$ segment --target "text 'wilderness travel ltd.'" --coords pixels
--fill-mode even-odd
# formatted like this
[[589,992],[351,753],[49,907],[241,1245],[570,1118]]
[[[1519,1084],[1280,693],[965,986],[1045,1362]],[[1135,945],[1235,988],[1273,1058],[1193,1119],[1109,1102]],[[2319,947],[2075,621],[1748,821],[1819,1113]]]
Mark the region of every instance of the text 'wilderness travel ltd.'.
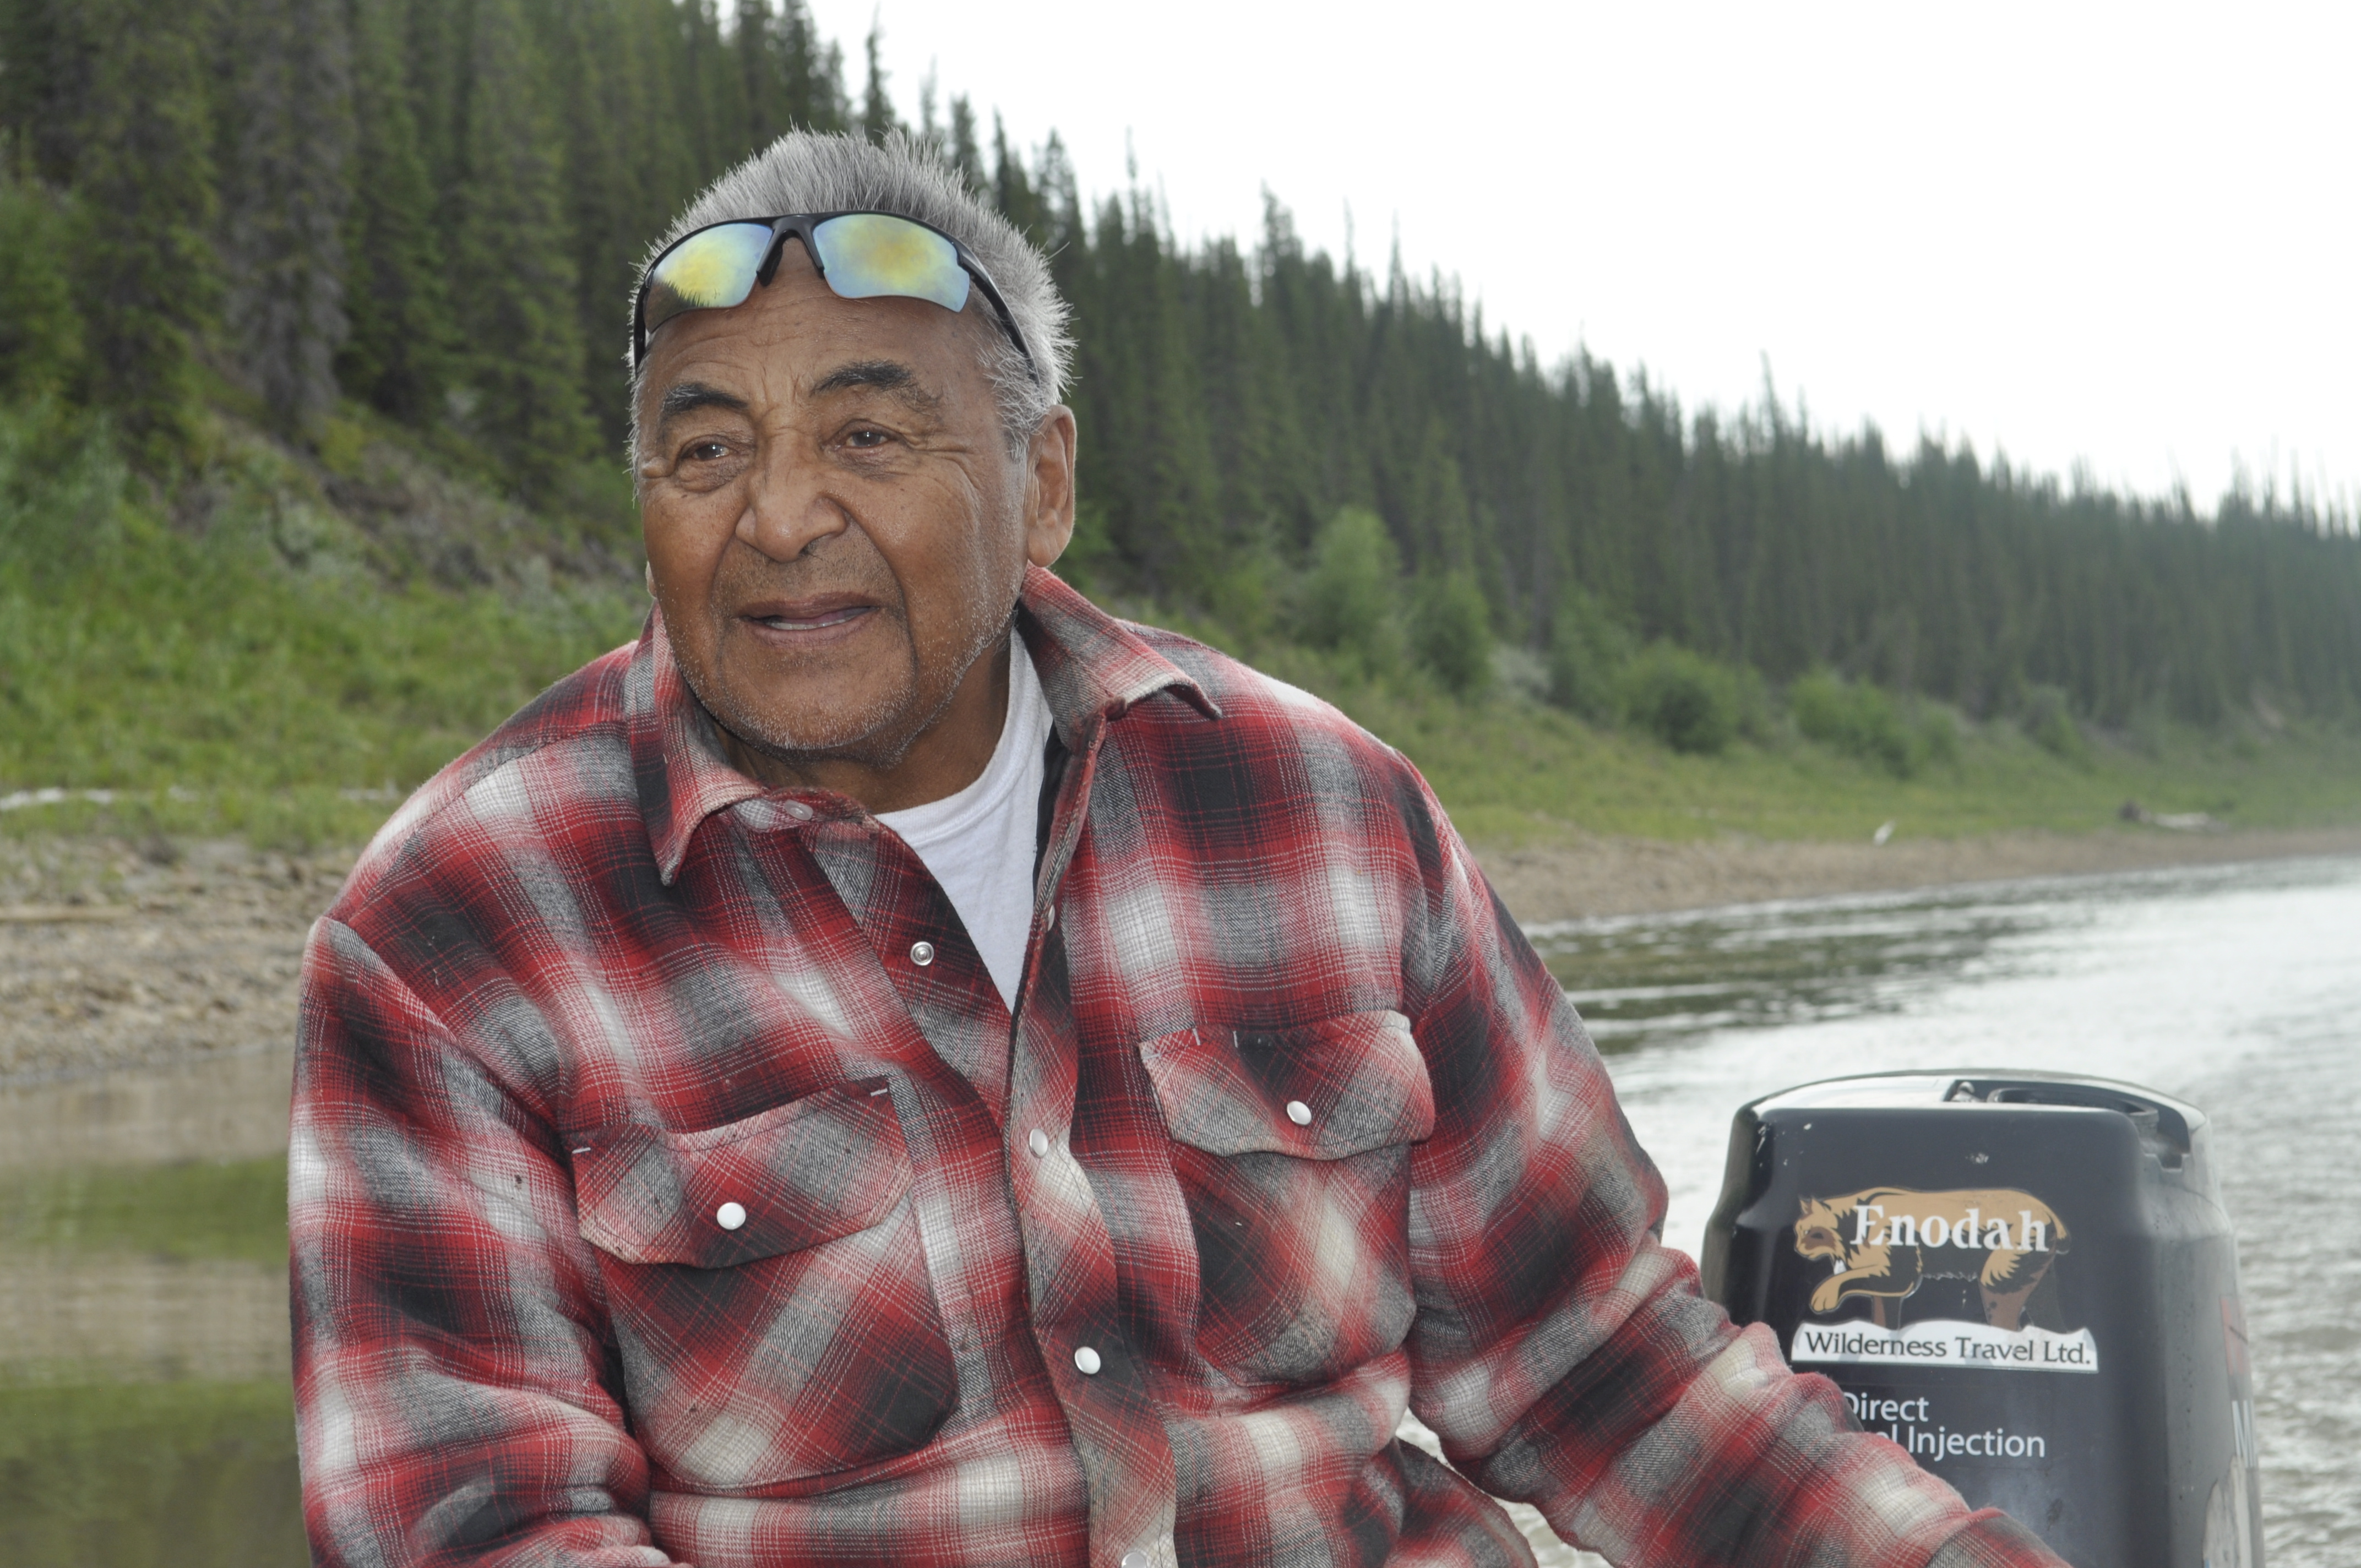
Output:
[[1930,1321],[1901,1329],[1885,1329],[1861,1322],[1796,1327],[1790,1363],[1979,1367],[2004,1370],[2096,1373],[2099,1367],[2096,1345],[2088,1328],[2060,1334],[2031,1326],[2016,1332],[1964,1321]]

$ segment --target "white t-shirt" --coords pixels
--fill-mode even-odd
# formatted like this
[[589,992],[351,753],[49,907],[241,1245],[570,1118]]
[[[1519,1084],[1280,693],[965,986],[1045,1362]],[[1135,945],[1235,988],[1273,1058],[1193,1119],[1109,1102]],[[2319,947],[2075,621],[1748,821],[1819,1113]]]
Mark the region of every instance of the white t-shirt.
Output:
[[1020,981],[1033,909],[1038,802],[1046,770],[1045,750],[1053,724],[1037,674],[1022,640],[1012,633],[1007,707],[1001,737],[983,774],[952,795],[914,807],[878,815],[917,854],[945,892],[1012,1013]]

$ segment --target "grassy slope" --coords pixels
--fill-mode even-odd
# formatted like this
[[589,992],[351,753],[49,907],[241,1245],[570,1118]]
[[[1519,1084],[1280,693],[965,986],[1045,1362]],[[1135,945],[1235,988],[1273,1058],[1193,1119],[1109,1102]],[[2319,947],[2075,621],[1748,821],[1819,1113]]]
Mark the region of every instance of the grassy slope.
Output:
[[[0,675],[0,792],[53,786],[124,792],[111,806],[78,801],[0,815],[8,832],[84,829],[242,834],[267,842],[353,842],[368,836],[392,803],[551,681],[635,632],[646,601],[626,574],[554,573],[571,530],[523,528],[381,433],[360,440],[347,477],[233,430],[222,460],[177,496],[171,518],[91,439],[37,462],[25,428],[1,422]],[[456,540],[422,543],[402,526],[423,507]],[[339,493],[377,503],[376,532],[335,503]]]
[[[635,632],[645,602],[613,498],[592,498],[596,523],[536,522],[456,479],[392,431],[339,422],[325,458],[302,456],[230,426],[218,462],[164,514],[91,438],[62,443],[27,420],[0,415],[0,791],[53,786],[121,791],[112,803],[76,801],[0,813],[0,832],[236,833],[269,844],[357,842],[421,780],[550,681]],[[1329,696],[1416,760],[1469,838],[1498,844],[1587,831],[1677,839],[1732,831],[1766,838],[1855,839],[1891,818],[1910,835],[1962,835],[2007,828],[2105,829],[2127,797],[2158,811],[2206,811],[2235,826],[2284,827],[2361,823],[2361,733],[2324,727],[2151,734],[2141,747],[2100,741],[2084,765],[2060,761],[2004,723],[1966,727],[1959,759],[1906,780],[1789,736],[1708,758],[1675,755],[1642,736],[1601,729],[1506,692],[1466,705],[1424,684],[1359,682],[1305,651],[1277,643],[1254,655],[1274,673]]]
[[1960,722],[1959,757],[1899,780],[1881,767],[1801,740],[1783,718],[1772,715],[1765,742],[1741,740],[1719,756],[1679,755],[1641,733],[1602,729],[1504,689],[1473,702],[1455,701],[1425,682],[1373,683],[1341,675],[1329,662],[1296,647],[1253,651],[1260,667],[1323,696],[1413,759],[1467,839],[1509,847],[1588,833],[1678,840],[1734,834],[1774,839],[1862,839],[1889,819],[1904,835],[1946,838],[2015,829],[2115,831],[2126,800],[2157,813],[2206,812],[2234,828],[2361,825],[2361,731],[2333,726],[2247,725],[2220,733],[2162,727],[2136,740],[2097,736],[2083,759],[2067,761],[2034,744],[2010,721]]
[[1570,830],[1675,839],[1732,832],[1767,839],[1860,839],[1889,819],[1911,836],[1951,837],[2023,828],[2078,832],[2114,828],[2125,800],[2157,812],[2206,812],[2233,827],[2279,828],[2361,824],[2361,739],[2334,729],[2259,739],[2176,732],[2139,748],[2100,740],[2087,767],[2068,762],[2032,744],[2008,722],[1967,727],[1956,764],[1932,764],[1910,780],[1798,740],[1764,746],[1741,741],[1719,757],[1682,756],[1626,732],[1600,732],[1544,707],[1497,701],[1471,712],[1435,699],[1406,701],[1382,693],[1346,694],[1344,705],[1361,721],[1399,746],[1420,765],[1467,838],[1501,844],[1565,836]]

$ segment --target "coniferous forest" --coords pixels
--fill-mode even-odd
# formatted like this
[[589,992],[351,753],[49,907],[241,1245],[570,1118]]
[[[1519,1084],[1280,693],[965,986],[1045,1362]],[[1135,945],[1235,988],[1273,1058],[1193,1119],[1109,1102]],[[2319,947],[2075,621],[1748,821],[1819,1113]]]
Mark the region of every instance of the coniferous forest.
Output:
[[1816,430],[1773,395],[1740,412],[1685,409],[1671,389],[1586,355],[1552,364],[1464,304],[1456,286],[1309,253],[1275,202],[1258,236],[1180,245],[1143,193],[1086,199],[1058,146],[1013,148],[985,110],[924,93],[919,124],[897,121],[871,38],[863,60],[822,38],[795,0],[0,0],[0,400],[56,422],[95,417],[136,482],[166,498],[203,479],[222,407],[296,451],[321,450],[341,420],[375,420],[533,511],[611,506],[620,480],[627,310],[635,266],[674,213],[711,176],[794,126],[923,137],[1047,249],[1076,313],[1084,506],[1071,571],[1102,598],[1172,609],[1241,637],[1413,663],[1461,692],[1484,685],[1508,649],[1555,702],[1602,720],[1655,702],[1650,724],[1677,746],[1715,738],[1684,729],[1683,691],[1719,681],[1795,691],[1798,720],[1838,737],[1862,719],[1844,694],[1872,686],[2038,723],[2219,722],[2257,708],[2335,721],[2361,714],[2361,546],[2351,520],[2280,491],[2243,488],[2211,507],[2132,498],[2021,472],[1959,449]]

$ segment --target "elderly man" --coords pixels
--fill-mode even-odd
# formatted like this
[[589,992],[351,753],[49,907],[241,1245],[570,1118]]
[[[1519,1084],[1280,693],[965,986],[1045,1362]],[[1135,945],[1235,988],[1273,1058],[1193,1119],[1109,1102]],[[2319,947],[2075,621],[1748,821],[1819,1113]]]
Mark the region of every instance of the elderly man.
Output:
[[[692,206],[646,273],[633,319],[636,467],[655,608],[641,638],[566,679],[417,793],[379,834],[309,946],[291,1165],[296,1359],[306,1506],[317,1560],[335,1564],[1508,1563],[1532,1560],[1494,1497],[1535,1502],[1560,1532],[1623,1563],[2038,1564],[2055,1561],[2004,1517],[1974,1513],[1887,1442],[1851,1431],[1837,1394],[1699,1299],[1689,1262],[1656,1241],[1664,1190],[1620,1114],[1598,1054],[1410,764],[1327,707],[1180,637],[1110,620],[1050,576],[1074,519],[1075,420],[1057,400],[1070,346],[1043,258],[939,167],[905,147],[795,135],[721,180]],[[1407,1408],[1440,1435],[1451,1468],[1396,1437]]]

